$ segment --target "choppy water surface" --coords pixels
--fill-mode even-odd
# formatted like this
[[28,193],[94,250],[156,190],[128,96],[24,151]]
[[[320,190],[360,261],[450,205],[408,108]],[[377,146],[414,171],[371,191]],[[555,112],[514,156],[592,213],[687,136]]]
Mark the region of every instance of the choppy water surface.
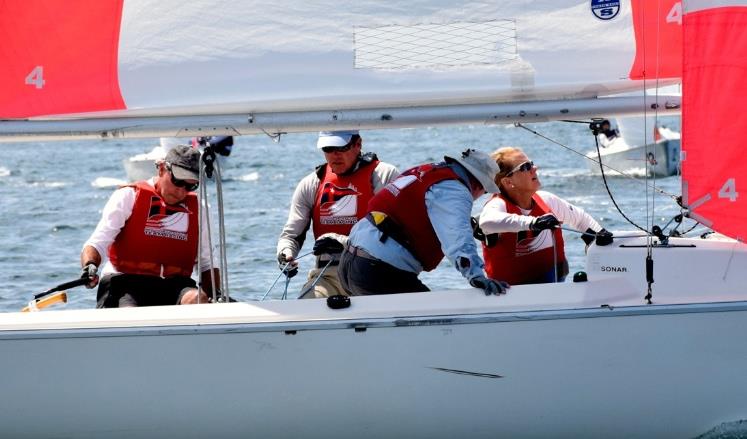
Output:
[[[0,280],[0,310],[17,311],[36,293],[79,276],[79,250],[97,223],[103,206],[118,182],[126,178],[122,162],[127,157],[150,150],[156,140],[109,140],[0,144]],[[240,300],[259,299],[278,276],[275,252],[277,238],[286,218],[291,194],[300,179],[323,161],[323,155],[315,148],[316,134],[284,135],[278,144],[265,136],[240,136],[225,169],[223,187],[230,289],[232,295]],[[545,188],[584,208],[608,229],[619,230],[631,228],[613,206],[599,177],[590,175],[585,157],[512,126],[480,126],[362,132],[365,150],[376,152],[382,160],[395,164],[402,170],[420,163],[440,160],[445,152],[454,152],[467,146],[490,151],[500,146],[521,146],[540,167],[540,176]],[[616,200],[627,216],[642,225],[647,224],[647,212],[653,212],[654,223],[663,225],[679,210],[669,196],[646,194],[643,180],[610,178],[610,188]],[[576,151],[588,152],[595,143],[586,125],[557,122],[531,126]],[[445,261],[433,272],[421,276],[431,288],[467,286],[462,277]],[[577,234],[564,231],[571,272],[584,269],[584,247]],[[68,309],[94,307],[95,290],[78,288],[70,291]],[[680,195],[680,178],[670,177],[656,180],[655,185],[672,195]],[[291,281],[289,292],[293,296],[300,288],[306,276],[299,275]],[[279,297],[282,293],[282,287],[277,285],[269,295]],[[310,267],[311,259],[302,259],[302,272]],[[303,251],[310,250],[313,240],[310,236]],[[475,213],[483,205],[482,200],[475,203]]]

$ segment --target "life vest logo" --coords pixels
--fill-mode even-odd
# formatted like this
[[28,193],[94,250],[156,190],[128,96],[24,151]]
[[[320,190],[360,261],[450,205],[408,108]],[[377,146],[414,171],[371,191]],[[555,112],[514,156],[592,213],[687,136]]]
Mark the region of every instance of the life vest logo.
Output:
[[551,234],[552,232],[548,230],[543,230],[537,235],[525,232],[519,232],[517,236],[517,242],[515,250],[516,256],[525,256],[553,246],[553,238]]
[[620,0],[591,0],[591,11],[598,19],[603,20],[610,20],[616,17],[620,10]]
[[154,196],[151,199],[151,204],[145,226],[144,231],[145,235],[152,236],[161,237],[186,241],[188,236],[189,220],[189,210],[184,206],[170,206],[165,204],[161,198]]
[[322,189],[322,194],[320,198],[320,222],[327,225],[346,224],[355,224],[358,220],[357,212],[358,198],[361,193],[352,185],[342,188],[335,185],[330,182],[326,182]]

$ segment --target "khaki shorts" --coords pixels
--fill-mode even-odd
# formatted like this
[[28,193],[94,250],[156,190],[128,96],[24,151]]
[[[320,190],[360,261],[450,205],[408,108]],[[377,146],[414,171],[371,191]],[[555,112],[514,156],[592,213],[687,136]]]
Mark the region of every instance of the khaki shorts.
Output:
[[301,290],[302,294],[299,298],[303,299],[324,298],[336,295],[348,295],[342,287],[338,277],[338,265],[327,267],[319,279],[314,285],[313,290],[311,287],[312,284],[322,271],[322,268],[315,268],[309,271],[308,280]]

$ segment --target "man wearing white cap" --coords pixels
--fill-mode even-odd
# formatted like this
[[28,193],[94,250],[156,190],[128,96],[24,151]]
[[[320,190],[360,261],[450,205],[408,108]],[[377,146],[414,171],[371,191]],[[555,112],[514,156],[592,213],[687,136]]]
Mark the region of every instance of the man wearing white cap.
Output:
[[471,149],[458,154],[444,157],[444,162],[424,164],[405,171],[371,200],[367,220],[361,221],[351,230],[348,246],[341,259],[339,273],[341,284],[352,295],[367,295],[430,291],[417,277],[420,272],[433,270],[445,256],[473,287],[483,289],[486,295],[504,294],[509,287],[507,283],[487,278],[473,238],[470,217],[473,202],[486,192],[498,192],[498,187],[493,181],[500,168],[488,154]]
[[302,289],[301,298],[317,298],[346,293],[340,284],[337,274],[337,265],[348,235],[354,224],[366,214],[368,202],[374,194],[400,174],[394,166],[379,161],[374,153],[361,154],[362,140],[358,131],[324,131],[319,133],[317,147],[324,153],[325,161],[299,182],[292,197],[288,219],[279,238],[277,246],[277,258],[281,268],[290,278],[298,272],[296,258],[302,246],[308,229],[312,227],[315,240],[313,251],[316,256],[315,266],[309,273],[308,280]]
[[[208,303],[206,291],[197,291],[196,284],[191,275],[199,254],[203,286],[208,293],[212,291],[211,272],[215,277],[215,285],[220,285],[218,269],[210,270],[210,259],[207,230],[203,229],[201,245],[198,250],[198,200],[194,191],[198,188],[200,155],[199,150],[186,145],[179,145],[169,150],[165,158],[157,163],[157,176],[125,186],[115,191],[103,209],[102,218],[81,251],[82,277],[89,278],[88,289],[98,285],[97,308],[104,308],[201,303]],[[97,273],[104,255],[108,256],[100,283]]]

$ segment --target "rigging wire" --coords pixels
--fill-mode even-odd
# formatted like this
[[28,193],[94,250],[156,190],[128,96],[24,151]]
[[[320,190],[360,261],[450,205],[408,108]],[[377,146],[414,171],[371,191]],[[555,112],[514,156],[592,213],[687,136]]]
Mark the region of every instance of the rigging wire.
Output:
[[[526,126],[519,122],[518,122],[513,125],[515,126],[524,129],[535,135],[570,151],[584,158],[615,172],[620,175],[638,183],[648,185],[648,183],[640,180],[633,176],[610,166],[606,164],[602,164],[600,160],[585,155],[585,154],[551,138],[542,134],[535,130]],[[676,202],[679,197],[656,187],[649,187],[654,191],[671,199]],[[589,122],[584,121],[562,120],[562,122],[589,124]]]
[[288,134],[284,132],[271,133],[267,132],[264,128],[260,128],[261,131],[266,135],[275,143],[279,143],[283,134]]
[[602,164],[601,153],[600,151],[598,138],[595,134],[595,142],[598,159],[599,159],[600,169],[604,185],[605,188],[613,204],[617,210],[622,216],[626,220],[632,225],[642,231],[648,233],[646,229],[640,226],[630,219],[622,210],[617,203],[609,187],[604,170],[604,166]]
[[228,282],[228,274],[227,251],[225,233],[225,221],[223,197],[222,184],[222,179],[220,162],[216,160],[215,163],[216,187],[216,191],[218,207],[219,232],[220,266],[220,271],[221,291],[226,302],[230,302],[230,298]]
[[[583,153],[572,148],[520,123],[514,123],[516,127],[522,128],[537,136],[546,140],[595,163],[615,172],[638,183],[646,185],[646,187],[657,193],[668,197],[673,200],[676,204],[680,205],[679,199],[680,197],[665,191],[646,181],[642,181],[631,175],[605,164],[599,159],[595,159],[586,155]],[[697,221],[687,230],[678,234],[678,236],[684,236],[693,231],[699,224]],[[568,120],[560,120],[561,122],[589,124],[585,121]],[[640,236],[651,236],[650,232],[638,226],[635,226],[647,234]],[[664,228],[671,224],[671,219]],[[597,151],[599,157],[599,151]]]
[[[281,266],[281,271],[275,280],[264,294],[258,301],[264,301],[265,299],[281,277],[291,270],[292,270],[292,262],[294,261],[289,261]],[[313,250],[299,256],[294,259],[295,262],[313,253]],[[286,292],[287,295],[287,289]]]
[[[210,268],[210,279],[213,302],[225,301],[229,302],[227,263],[225,233],[224,215],[220,166],[215,158],[214,151],[208,146],[203,152],[200,161],[198,203],[198,254],[199,256],[202,246],[203,223],[206,229],[209,253]],[[217,289],[214,269],[215,265],[215,257],[213,249],[212,230],[210,219],[210,210],[208,199],[207,183],[215,172],[216,196],[218,207],[218,220],[219,260],[218,267],[221,275],[219,280],[221,284]],[[198,265],[199,288],[202,288],[202,273],[201,258],[198,256]],[[205,170],[210,167],[210,171]]]
[[217,300],[215,281],[212,268],[215,266],[212,239],[212,231],[210,223],[209,204],[207,201],[207,177],[205,174],[205,164],[201,159],[200,164],[199,180],[198,215],[198,277],[200,280],[198,284],[199,287],[197,299],[199,304],[200,297],[199,290],[202,290],[202,276],[203,268],[200,263],[201,259],[199,256],[202,246],[202,242],[203,224],[205,224],[208,243],[210,267],[210,277],[212,296],[213,301]]

